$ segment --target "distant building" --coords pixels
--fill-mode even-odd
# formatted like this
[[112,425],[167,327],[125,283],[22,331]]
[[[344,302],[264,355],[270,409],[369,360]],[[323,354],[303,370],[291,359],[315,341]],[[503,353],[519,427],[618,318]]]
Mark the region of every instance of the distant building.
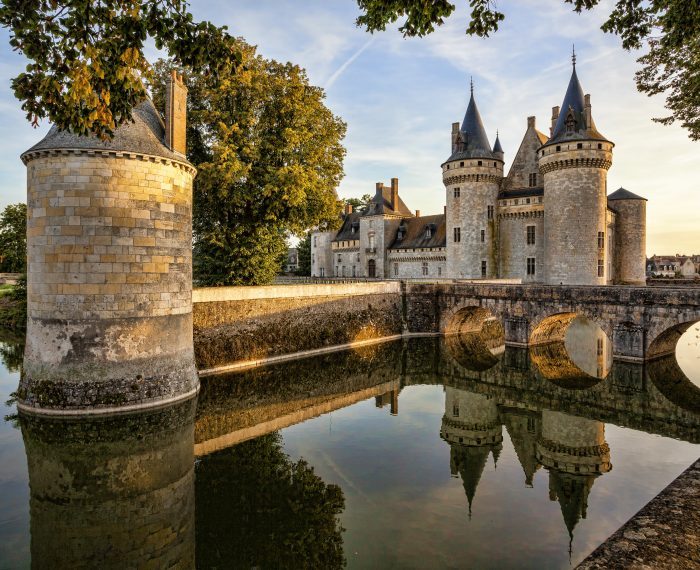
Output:
[[696,278],[700,272],[700,255],[686,256],[677,254],[671,256],[657,255],[653,255],[646,261],[647,277],[666,278],[672,278],[676,277],[687,278]]
[[398,178],[393,178],[389,187],[380,182],[367,209],[358,213],[347,207],[339,232],[315,232],[312,237],[312,276],[319,277],[419,278],[512,279],[535,283],[602,285],[616,283],[645,283],[646,199],[621,188],[606,197],[607,171],[611,167],[613,144],[598,131],[593,121],[589,95],[584,95],[574,67],[562,106],[553,108],[550,137],[535,129],[535,117],[528,117],[525,134],[507,176],[503,174],[504,154],[498,134],[491,148],[472,92],[463,122],[452,124],[450,157],[441,165],[446,195],[444,214],[425,216],[410,211],[399,196]]
[[295,247],[289,247],[287,253],[287,261],[284,269],[285,273],[295,273],[298,269],[298,249]]

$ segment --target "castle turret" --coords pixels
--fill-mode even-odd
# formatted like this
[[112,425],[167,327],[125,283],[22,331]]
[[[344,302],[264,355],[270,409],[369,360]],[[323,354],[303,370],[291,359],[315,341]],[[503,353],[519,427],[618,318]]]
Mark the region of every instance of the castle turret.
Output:
[[109,142],[52,128],[44,139],[21,156],[27,167],[27,254],[28,258],[27,335],[23,374],[18,391],[18,407],[24,411],[95,413],[160,405],[195,395],[199,385],[195,366],[192,337],[192,185],[195,169],[185,158],[185,86],[177,74],[170,78],[167,120],[165,125],[150,99],[135,107],[132,120],[119,127]]
[[578,284],[601,285],[608,281],[606,253],[606,219],[607,201],[606,196],[607,172],[611,165],[613,144],[596,129],[591,112],[590,97],[584,94],[576,73],[574,56],[574,68],[560,112],[553,112],[554,125],[551,138],[539,150],[539,172],[543,176],[544,194],[545,281],[552,284]]
[[619,189],[608,196],[608,204],[616,213],[615,229],[616,233],[615,248],[615,278],[618,283],[644,285],[646,281],[645,265],[646,261],[646,199],[635,194],[623,188]]
[[451,278],[492,278],[497,276],[497,240],[496,207],[500,183],[503,177],[503,154],[499,140],[492,151],[475,100],[472,86],[471,94],[466,114],[459,130],[452,129],[452,154],[442,166],[444,184],[446,189],[447,273]]

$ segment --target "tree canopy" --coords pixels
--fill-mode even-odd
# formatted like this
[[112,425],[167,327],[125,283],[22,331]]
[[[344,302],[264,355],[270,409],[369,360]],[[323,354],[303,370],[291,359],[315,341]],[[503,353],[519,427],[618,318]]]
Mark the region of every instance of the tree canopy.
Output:
[[208,22],[195,22],[187,9],[187,2],[179,0],[3,0],[0,6],[0,26],[9,29],[11,48],[24,54],[29,61],[26,70],[12,80],[12,87],[29,120],[36,125],[40,119],[47,118],[60,128],[84,135],[92,133],[104,137],[110,137],[119,125],[131,119],[132,108],[144,98],[146,93],[142,79],[150,75],[150,66],[143,54],[145,40],[154,39],[157,49],[165,49],[179,63],[205,74],[215,74],[236,64],[238,59],[234,44],[225,27],[218,27]]
[[309,230],[299,242],[297,246],[298,266],[296,274],[300,276],[310,276],[312,267],[311,248],[311,233]]
[[[636,74],[636,83],[639,91],[648,95],[665,94],[669,116],[653,119],[663,124],[670,124],[677,121],[688,131],[691,139],[700,141],[700,8],[698,0],[618,0],[601,30],[620,36],[624,50],[645,50],[638,60],[642,67]],[[357,24],[371,32],[385,30],[388,25],[404,18],[398,30],[405,36],[424,36],[431,33],[455,12],[455,3],[445,0],[356,0],[363,14],[358,17]],[[466,34],[485,37],[498,30],[499,25],[506,17],[494,0],[468,0],[471,12],[466,28]],[[578,13],[597,7],[601,0],[562,0]]]
[[353,211],[363,211],[367,209],[372,198],[369,194],[365,194],[360,198],[348,198],[344,199],[344,203],[353,206]]
[[241,66],[234,72],[223,72],[216,76],[202,76],[178,67],[174,61],[159,61],[154,67],[153,93],[156,106],[163,108],[165,79],[174,67],[182,72],[188,88],[188,159],[199,169],[194,186],[193,229],[195,278],[202,284],[215,285],[265,284],[273,280],[287,252],[286,239],[288,234],[301,235],[311,227],[338,224],[341,205],[334,192],[343,176],[345,124],[324,105],[325,94],[322,89],[309,84],[305,71],[296,65],[266,59],[256,54],[255,48],[238,39],[235,46],[241,55]]
[[25,203],[9,204],[0,215],[0,272],[7,273],[22,273],[26,272],[26,243],[27,207]]

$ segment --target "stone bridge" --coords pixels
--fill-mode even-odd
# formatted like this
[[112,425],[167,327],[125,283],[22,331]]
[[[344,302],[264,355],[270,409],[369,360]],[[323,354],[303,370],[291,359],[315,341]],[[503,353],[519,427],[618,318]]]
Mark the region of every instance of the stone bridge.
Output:
[[612,342],[614,358],[632,361],[648,360],[672,353],[680,336],[694,323],[700,321],[700,288],[660,288],[617,286],[564,286],[485,284],[470,283],[444,284],[407,283],[403,287],[406,303],[405,319],[411,332],[457,333],[479,331],[486,321],[495,319],[502,324],[507,346],[525,346],[560,341],[571,321],[578,315],[582,315],[599,325]]

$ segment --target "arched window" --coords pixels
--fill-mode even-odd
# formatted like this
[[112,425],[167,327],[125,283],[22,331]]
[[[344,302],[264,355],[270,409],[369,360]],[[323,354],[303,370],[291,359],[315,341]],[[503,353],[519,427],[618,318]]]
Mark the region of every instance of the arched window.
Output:
[[376,263],[374,259],[370,259],[368,262],[368,277],[373,278],[377,277],[376,276]]

